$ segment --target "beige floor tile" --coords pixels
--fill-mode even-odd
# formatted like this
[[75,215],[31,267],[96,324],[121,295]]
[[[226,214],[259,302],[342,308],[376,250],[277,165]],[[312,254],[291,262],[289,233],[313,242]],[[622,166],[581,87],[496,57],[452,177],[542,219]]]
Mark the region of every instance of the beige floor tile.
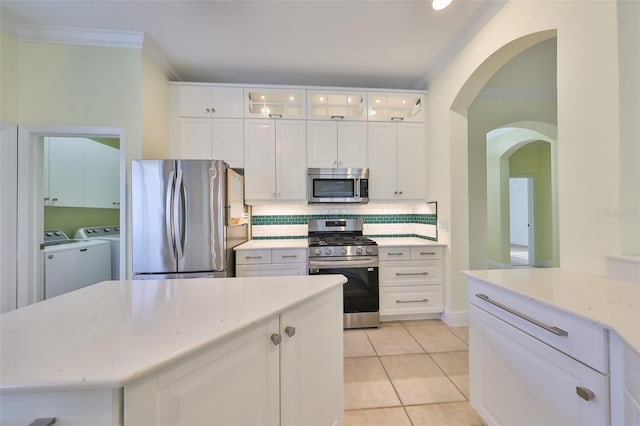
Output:
[[468,400],[469,396],[469,382],[468,351],[459,351],[457,352],[443,352],[429,354],[432,358],[464,395]]
[[368,329],[366,332],[378,355],[392,355],[399,354],[422,353],[425,352],[416,341],[407,331],[404,327],[396,327],[390,326],[376,329]]
[[406,326],[413,325],[443,325],[442,321],[438,319],[423,319],[421,320],[407,320],[401,321],[401,324]]
[[435,352],[446,352],[468,350],[468,345],[463,340],[450,331],[448,327],[443,324],[425,326],[423,325],[409,325],[405,327],[409,332],[428,353]]
[[353,357],[376,356],[376,352],[371,344],[365,331],[360,329],[355,330],[344,330],[344,358]]
[[360,358],[346,358],[344,361],[344,384],[345,410],[351,409],[368,408],[399,406],[400,402],[384,370],[380,361],[377,357],[364,357]]
[[450,330],[468,344],[469,339],[468,334],[468,327],[449,327]]
[[468,402],[460,402],[458,403],[453,403],[425,405],[405,407],[414,426],[430,425],[447,426],[482,425],[482,420],[473,409]]
[[466,400],[464,396],[427,354],[411,354],[407,355],[385,356],[380,359],[404,405],[413,404],[424,404],[446,402],[461,401]]
[[344,426],[411,426],[411,423],[405,411],[402,407],[394,407],[392,408],[385,408],[358,410],[349,410],[345,412],[345,417]]
[[403,326],[403,322],[397,321],[383,321],[379,323],[379,327],[386,327],[399,326]]

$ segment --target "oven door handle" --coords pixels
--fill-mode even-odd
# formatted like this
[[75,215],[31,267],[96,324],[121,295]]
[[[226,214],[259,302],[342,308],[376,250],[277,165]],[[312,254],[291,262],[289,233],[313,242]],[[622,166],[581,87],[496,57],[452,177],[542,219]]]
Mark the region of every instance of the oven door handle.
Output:
[[330,260],[325,261],[315,260],[309,260],[309,269],[322,269],[339,268],[344,269],[360,267],[378,267],[379,265],[377,259],[373,260],[370,259],[366,260],[346,260],[342,261]]

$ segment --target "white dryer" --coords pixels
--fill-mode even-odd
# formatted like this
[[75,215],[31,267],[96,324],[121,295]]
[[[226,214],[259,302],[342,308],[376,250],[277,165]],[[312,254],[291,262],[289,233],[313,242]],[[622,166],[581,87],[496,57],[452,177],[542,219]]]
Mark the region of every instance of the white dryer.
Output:
[[116,280],[120,279],[120,226],[96,226],[94,227],[89,227],[79,228],[75,233],[74,238],[78,239],[105,240],[110,242],[111,246],[111,279]]
[[108,241],[96,240],[72,240],[61,230],[44,230],[44,298],[48,299],[93,284],[111,279],[111,260],[110,245]]

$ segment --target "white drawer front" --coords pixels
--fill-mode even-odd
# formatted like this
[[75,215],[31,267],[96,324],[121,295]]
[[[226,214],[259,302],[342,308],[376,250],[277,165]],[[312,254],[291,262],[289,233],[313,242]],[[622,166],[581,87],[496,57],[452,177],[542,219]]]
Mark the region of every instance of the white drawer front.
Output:
[[443,284],[443,271],[442,262],[438,261],[406,261],[404,262],[380,262],[380,273],[381,286],[418,285]]
[[[469,302],[513,325],[528,334],[544,342],[560,351],[605,374],[608,374],[608,336],[606,330],[601,326],[583,319],[578,318],[554,308],[509,291],[469,278]],[[490,300],[504,307],[500,307],[481,299],[478,295],[487,296]],[[566,331],[567,335],[558,335],[543,327],[556,327],[555,332],[559,334]],[[526,319],[505,310],[504,306],[527,318]]]
[[442,312],[443,304],[443,286],[399,286],[397,287],[380,287],[380,315],[387,315],[410,314],[435,313]]
[[271,250],[241,250],[236,252],[236,264],[260,264],[271,263]]
[[439,259],[443,258],[443,247],[423,246],[417,247],[411,247],[411,260]]
[[307,249],[272,249],[272,263],[306,263],[307,257]]
[[401,260],[411,260],[411,251],[409,247],[379,247],[379,260],[382,261],[390,260],[388,261]]

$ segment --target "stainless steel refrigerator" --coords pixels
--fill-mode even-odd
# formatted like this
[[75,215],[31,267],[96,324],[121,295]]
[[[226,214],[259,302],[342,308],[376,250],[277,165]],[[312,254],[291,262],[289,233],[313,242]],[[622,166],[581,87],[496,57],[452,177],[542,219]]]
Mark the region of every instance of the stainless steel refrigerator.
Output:
[[219,160],[132,160],[132,268],[135,279],[193,278],[198,277],[233,277],[235,269],[233,247],[248,240],[248,221],[247,209],[244,203],[244,183],[242,175],[229,168],[227,164]]

